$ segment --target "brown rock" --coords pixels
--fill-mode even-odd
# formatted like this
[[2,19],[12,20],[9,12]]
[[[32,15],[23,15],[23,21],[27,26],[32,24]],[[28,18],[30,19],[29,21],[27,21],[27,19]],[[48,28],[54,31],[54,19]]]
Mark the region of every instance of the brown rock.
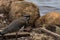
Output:
[[36,20],[38,21],[35,22],[35,26],[38,27],[44,25],[48,28],[46,29],[54,30],[55,29],[54,25],[59,25],[60,27],[60,13],[56,12],[51,12],[47,13],[47,14],[43,16]]
[[25,15],[30,15],[30,18],[29,23],[32,24],[34,23],[36,19],[40,16],[39,14],[39,10],[37,6],[32,3],[23,1],[15,1],[17,2],[13,2],[11,5],[11,10],[9,14],[10,16],[13,20],[17,18],[21,17]]

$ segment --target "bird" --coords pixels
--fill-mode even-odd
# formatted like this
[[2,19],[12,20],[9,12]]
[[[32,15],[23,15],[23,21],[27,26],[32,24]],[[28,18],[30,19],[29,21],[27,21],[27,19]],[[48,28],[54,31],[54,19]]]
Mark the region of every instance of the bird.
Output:
[[30,17],[29,15],[26,15],[24,16],[14,20],[4,29],[0,32],[0,35],[4,35],[8,33],[16,32],[20,30],[18,29],[21,29],[21,27],[29,25],[28,19],[29,21]]

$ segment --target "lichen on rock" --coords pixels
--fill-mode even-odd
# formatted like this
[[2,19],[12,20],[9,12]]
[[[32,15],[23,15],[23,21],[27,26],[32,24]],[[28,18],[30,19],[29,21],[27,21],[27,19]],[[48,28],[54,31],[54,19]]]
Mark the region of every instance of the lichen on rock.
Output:
[[30,18],[29,23],[32,24],[33,24],[38,17],[40,17],[39,12],[39,8],[34,4],[29,2],[21,1],[16,1],[17,2],[13,2],[11,5],[11,9],[9,14],[12,19],[15,19],[21,17],[25,15],[30,15]]

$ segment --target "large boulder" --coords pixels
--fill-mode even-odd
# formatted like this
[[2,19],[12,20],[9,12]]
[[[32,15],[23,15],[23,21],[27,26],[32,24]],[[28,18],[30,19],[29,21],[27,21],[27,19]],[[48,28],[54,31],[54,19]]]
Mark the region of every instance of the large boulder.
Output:
[[39,12],[39,8],[34,4],[29,2],[21,1],[15,1],[17,2],[13,2],[11,5],[11,9],[9,14],[11,19],[13,20],[21,17],[25,15],[30,15],[30,18],[29,23],[33,25],[34,24],[36,19],[39,17],[40,17]]
[[44,26],[44,24],[46,28],[51,30],[52,31],[56,30],[55,29],[54,25],[55,27],[55,25],[60,26],[60,13],[56,12],[51,12],[47,13],[47,14],[43,16],[38,19],[37,20],[35,23],[36,28],[37,27]]

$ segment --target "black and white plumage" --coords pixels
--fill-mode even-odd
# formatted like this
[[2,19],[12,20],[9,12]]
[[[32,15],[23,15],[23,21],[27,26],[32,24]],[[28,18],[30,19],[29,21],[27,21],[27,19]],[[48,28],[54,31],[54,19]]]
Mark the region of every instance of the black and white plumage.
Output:
[[19,31],[20,28],[28,24],[29,16],[24,16],[26,17],[21,17],[11,22],[8,26],[8,27],[3,30],[1,31],[3,32],[0,32],[1,35],[3,35],[7,33],[15,32]]

